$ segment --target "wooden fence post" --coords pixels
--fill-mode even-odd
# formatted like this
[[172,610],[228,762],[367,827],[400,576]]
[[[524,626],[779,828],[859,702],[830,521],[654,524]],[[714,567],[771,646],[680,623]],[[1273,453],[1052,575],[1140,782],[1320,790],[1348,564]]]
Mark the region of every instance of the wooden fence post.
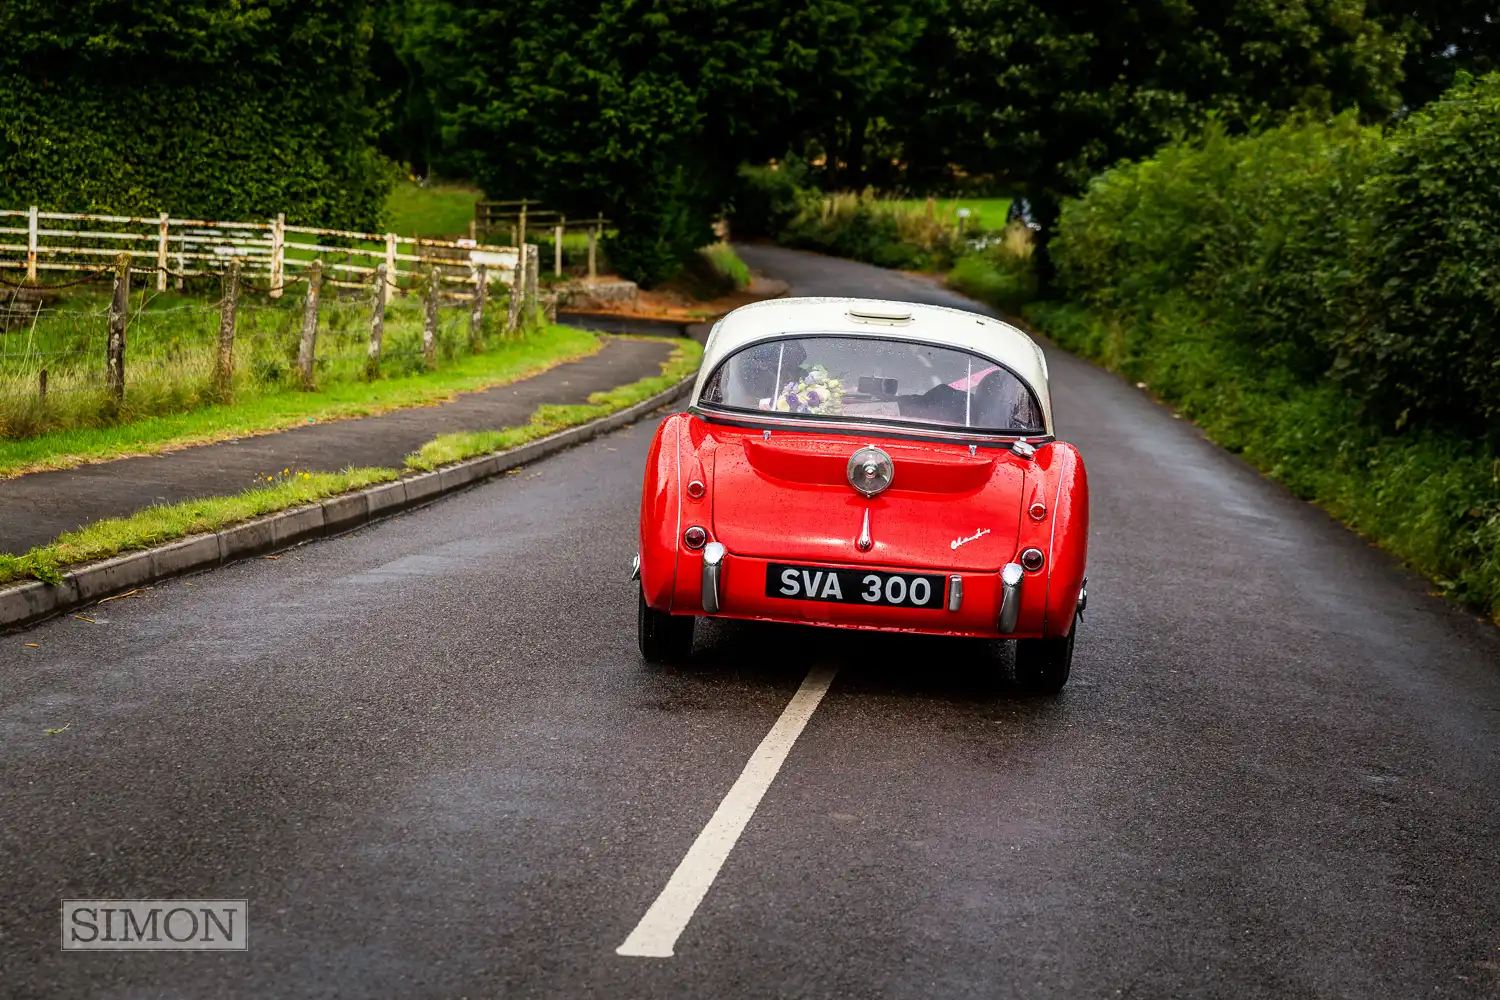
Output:
[[524,289],[525,258],[524,251],[517,249],[517,261],[511,273],[511,281],[508,293],[505,333],[511,334],[517,331],[519,325],[521,297]]
[[241,261],[237,258],[230,261],[224,280],[224,293],[221,305],[221,319],[213,377],[215,389],[221,402],[227,403],[232,400],[233,386],[233,352],[236,328],[237,301],[239,292]]
[[106,375],[107,389],[116,406],[123,403],[125,387],[125,351],[131,256],[126,252],[118,256],[112,297],[108,313]]
[[428,269],[423,334],[423,354],[425,367],[430,371],[436,369],[436,339],[438,323],[438,312],[440,289],[440,275],[436,264],[429,264]]
[[167,287],[167,275],[169,240],[169,218],[168,213],[162,212],[159,219],[159,235],[156,265],[158,269],[156,287],[159,292],[165,291]]
[[566,216],[561,216],[560,221],[555,228],[554,265],[554,275],[560,277],[563,272],[563,239],[566,223]]
[[372,312],[370,334],[365,376],[373,380],[379,376],[385,310],[388,291],[387,266],[382,264],[376,267],[375,296]]
[[485,265],[479,264],[476,270],[476,287],[470,317],[470,340],[471,350],[475,353],[481,352],[483,348],[483,332],[482,328],[488,281]]
[[32,205],[29,210],[28,222],[27,263],[26,279],[34,284],[38,280],[37,269],[38,247],[38,206]]
[[282,297],[283,288],[285,247],[285,213],[278,213],[271,232],[270,287],[268,294],[272,299]]
[[[399,269],[397,259],[397,242],[398,238],[395,233],[387,233],[386,238],[386,257],[384,275],[391,288],[398,288]],[[384,305],[382,301],[382,310]]]
[[307,277],[308,289],[305,300],[298,359],[302,390],[311,391],[315,388],[314,377],[315,350],[319,312],[319,302],[321,282],[321,260],[313,260]]
[[519,233],[517,243],[518,246],[525,243],[526,235],[527,209],[527,200],[523,198],[519,218]]
[[39,403],[45,404],[47,389],[48,371],[45,367],[39,370]]
[[539,247],[528,245],[526,281],[526,295],[524,304],[529,318],[531,312],[537,308],[539,285]]
[[592,228],[588,231],[588,277],[590,281],[594,280],[597,276],[597,231]]

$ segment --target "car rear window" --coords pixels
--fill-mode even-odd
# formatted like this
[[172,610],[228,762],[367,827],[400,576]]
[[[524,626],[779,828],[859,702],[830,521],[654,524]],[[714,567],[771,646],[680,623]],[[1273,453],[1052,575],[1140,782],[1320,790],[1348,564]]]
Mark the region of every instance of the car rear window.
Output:
[[1027,386],[1010,371],[983,357],[958,349],[909,341],[826,335],[808,335],[752,344],[727,357],[708,377],[698,403],[708,407],[825,419],[927,425],[945,428],[968,428],[997,433],[1042,434],[1045,425],[1039,404]]

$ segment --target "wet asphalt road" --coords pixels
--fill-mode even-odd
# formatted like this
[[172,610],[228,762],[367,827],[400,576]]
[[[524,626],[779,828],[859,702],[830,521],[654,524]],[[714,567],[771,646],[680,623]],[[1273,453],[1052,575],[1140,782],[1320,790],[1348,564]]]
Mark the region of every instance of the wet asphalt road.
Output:
[[[1089,610],[1069,687],[1057,700],[1024,699],[970,644],[728,624],[701,631],[697,660],[678,670],[644,667],[634,651],[634,590],[627,578],[648,422],[391,522],[102,605],[93,624],[69,617],[0,638],[0,995],[7,997],[1304,997],[1500,997],[1500,637],[1318,512],[1264,481],[1123,381],[1051,351],[1058,429],[1083,450],[1094,490]],[[670,958],[615,955],[814,663],[838,665],[838,674]],[[63,954],[57,947],[63,897],[248,897],[252,940],[246,954]],[[800,293],[857,293],[952,301],[922,280],[778,250],[747,247],[745,258]]]

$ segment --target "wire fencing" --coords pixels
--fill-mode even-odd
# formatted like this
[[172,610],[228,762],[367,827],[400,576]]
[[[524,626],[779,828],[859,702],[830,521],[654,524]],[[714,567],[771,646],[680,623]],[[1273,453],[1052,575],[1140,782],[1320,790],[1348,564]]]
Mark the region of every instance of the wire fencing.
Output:
[[[119,254],[112,271],[67,282],[72,288],[65,301],[51,286],[0,285],[0,436],[16,439],[52,430],[105,425],[152,415],[175,413],[290,388],[313,389],[339,382],[403,375],[440,368],[499,339],[518,335],[537,313],[523,298],[535,286],[536,250],[524,251],[518,289],[492,283],[482,263],[473,288],[457,294],[435,265],[406,293],[394,292],[382,262],[364,280],[325,279],[322,262],[313,262],[304,274],[275,286],[246,279],[242,263],[233,261],[223,274],[216,295],[198,296],[159,289],[155,268],[137,266],[129,254]],[[133,281],[144,270],[148,280]]]

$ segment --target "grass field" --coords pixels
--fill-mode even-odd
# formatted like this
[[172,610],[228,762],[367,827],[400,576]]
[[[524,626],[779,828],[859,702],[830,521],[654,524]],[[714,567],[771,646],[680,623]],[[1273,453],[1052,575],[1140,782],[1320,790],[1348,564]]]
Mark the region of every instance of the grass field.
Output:
[[391,192],[386,203],[383,223],[387,230],[401,236],[446,239],[468,236],[469,224],[473,218],[475,203],[483,196],[480,191],[468,185],[435,183],[424,186],[409,181],[398,184]]
[[[967,229],[999,230],[1004,227],[1011,198],[960,198],[956,199],[934,199],[934,214],[938,220],[951,222],[956,221],[958,209],[967,208],[971,213],[966,224]],[[904,211],[925,211],[926,199],[896,199],[895,204]]]

